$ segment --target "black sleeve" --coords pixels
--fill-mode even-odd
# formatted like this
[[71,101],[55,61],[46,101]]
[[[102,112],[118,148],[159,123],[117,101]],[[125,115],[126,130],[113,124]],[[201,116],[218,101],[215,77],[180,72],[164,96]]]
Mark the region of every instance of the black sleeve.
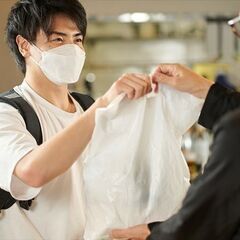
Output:
[[148,226],[149,230],[152,231],[155,226],[159,226],[162,222],[151,222],[153,223],[149,223]]
[[230,240],[236,234],[240,220],[240,210],[239,206],[240,198],[240,176],[239,172],[240,166],[240,112],[239,110],[224,117],[214,128],[214,140],[211,148],[212,152],[205,169],[204,174],[198,177],[192,184],[183,202],[183,206],[179,212],[166,221],[162,223],[150,225],[151,233],[147,240],[201,240],[205,239]]
[[222,116],[231,111],[236,109],[236,108],[240,107],[240,93],[228,89],[216,83],[212,85],[209,91],[203,107],[199,118],[199,124],[209,129],[212,129],[214,125]]

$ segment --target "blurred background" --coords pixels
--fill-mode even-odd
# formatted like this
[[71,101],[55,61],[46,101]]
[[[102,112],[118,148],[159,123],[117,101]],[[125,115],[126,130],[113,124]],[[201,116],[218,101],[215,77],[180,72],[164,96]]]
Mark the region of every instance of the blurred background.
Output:
[[[89,22],[85,47],[87,55],[86,63],[79,82],[71,87],[71,89],[86,93],[96,98],[104,93],[111,85],[117,79],[125,72],[139,72],[150,73],[160,63],[184,63],[201,75],[218,82],[230,88],[238,89],[240,85],[240,41],[232,34],[231,29],[227,24],[228,20],[238,15],[240,8],[240,0],[81,0],[87,12]],[[4,32],[7,16],[11,7],[17,0],[0,0],[0,71],[1,75],[0,84],[0,91],[2,92],[20,83],[23,77],[15,64],[5,43]],[[209,152],[208,148],[211,141],[211,134],[197,124],[183,137],[183,150],[189,165],[193,178],[199,173],[206,162]]]

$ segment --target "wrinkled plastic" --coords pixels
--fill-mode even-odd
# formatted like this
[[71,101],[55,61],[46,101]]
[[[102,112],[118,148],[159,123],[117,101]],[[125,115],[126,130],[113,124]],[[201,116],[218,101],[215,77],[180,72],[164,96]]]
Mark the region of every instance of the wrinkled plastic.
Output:
[[96,113],[96,124],[92,139],[89,145],[84,167],[84,180],[85,186],[87,219],[84,240],[93,240],[108,239],[107,235],[110,229],[128,227],[133,225],[166,220],[178,210],[189,186],[189,171],[181,150],[181,137],[197,120],[202,107],[203,101],[188,94],[179,92],[162,85],[158,94],[152,93],[137,100],[129,101],[122,94],[107,108],[99,109]]

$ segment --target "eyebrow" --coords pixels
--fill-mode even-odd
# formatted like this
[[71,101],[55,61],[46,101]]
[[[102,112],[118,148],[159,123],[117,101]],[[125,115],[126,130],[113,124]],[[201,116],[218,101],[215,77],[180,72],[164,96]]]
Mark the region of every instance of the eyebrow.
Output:
[[[67,36],[69,35],[63,32],[53,31],[51,31],[49,35],[53,35],[54,34],[62,36]],[[76,37],[84,35],[80,32],[73,35],[73,37]]]

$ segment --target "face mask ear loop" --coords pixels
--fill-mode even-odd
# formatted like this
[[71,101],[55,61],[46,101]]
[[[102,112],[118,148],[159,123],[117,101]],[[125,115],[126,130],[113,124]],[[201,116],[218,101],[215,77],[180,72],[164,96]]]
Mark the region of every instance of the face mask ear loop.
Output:
[[[31,44],[31,46],[33,46],[40,54],[42,59],[42,52],[43,54],[42,50],[39,49],[35,44]],[[34,63],[38,65],[39,67],[39,62],[37,62],[31,55],[30,57]]]

